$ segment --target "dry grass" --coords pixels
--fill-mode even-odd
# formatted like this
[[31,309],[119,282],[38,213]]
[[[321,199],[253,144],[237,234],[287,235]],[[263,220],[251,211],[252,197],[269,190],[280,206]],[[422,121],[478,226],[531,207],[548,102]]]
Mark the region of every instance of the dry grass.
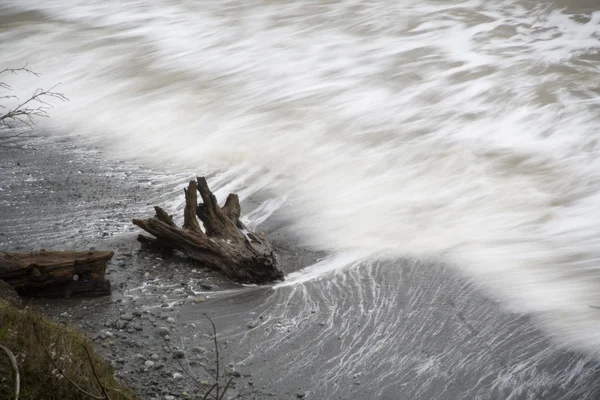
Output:
[[[20,400],[79,400],[88,398],[61,374],[56,366],[63,370],[65,375],[84,390],[101,398],[103,397],[102,389],[94,375],[90,359],[99,379],[111,400],[139,400],[133,391],[125,387],[115,379],[112,369],[95,353],[91,342],[76,330],[50,321],[38,313],[28,310],[18,309],[0,301],[0,343],[10,349],[16,357],[20,369],[21,387]],[[12,391],[4,392],[0,390],[0,398],[5,399],[15,398]],[[0,372],[4,377],[11,374],[10,370]],[[52,356],[54,363],[48,358]],[[90,357],[86,353],[87,347]]]

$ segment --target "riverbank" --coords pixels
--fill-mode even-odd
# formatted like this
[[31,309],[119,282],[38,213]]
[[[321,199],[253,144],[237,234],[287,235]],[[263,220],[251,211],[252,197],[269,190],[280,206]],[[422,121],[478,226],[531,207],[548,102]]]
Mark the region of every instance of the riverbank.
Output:
[[[136,239],[138,229],[131,224],[131,217],[150,216],[154,205],[168,202],[174,208],[189,175],[168,176],[114,160],[105,161],[101,153],[89,150],[81,151],[68,141],[52,141],[41,139],[26,143],[26,148],[4,151],[0,157],[0,212],[3,216],[0,227],[0,250],[25,251],[40,249],[84,249],[113,250],[115,254],[107,269],[107,278],[112,282],[112,295],[108,297],[64,299],[26,299],[26,303],[62,324],[72,324],[90,337],[99,353],[104,356],[116,371],[116,375],[147,399],[184,398],[198,391],[196,385],[187,375],[180,363],[192,370],[200,381],[213,382],[213,377],[203,369],[205,364],[214,369],[214,345],[202,337],[209,321],[184,323],[179,316],[182,305],[202,306],[208,315],[216,315],[209,309],[212,298],[227,293],[252,292],[251,288],[236,284],[212,271],[198,267],[183,256],[162,254],[142,250]],[[273,220],[269,228],[273,242],[282,265],[287,273],[314,262],[316,254],[302,249],[294,238],[290,237],[282,227],[282,221]],[[231,393],[255,392],[254,398],[270,397],[268,382],[252,378],[252,368],[245,368],[243,372],[236,371]],[[246,330],[260,324],[260,316],[249,314],[235,317]],[[166,348],[163,338],[156,333],[162,328],[169,328],[173,349]],[[221,368],[236,370],[233,360],[235,354],[229,354]],[[256,207],[257,203],[244,204],[244,212]],[[173,357],[173,350],[186,356],[180,360]],[[227,340],[220,344],[225,348],[221,354],[227,354]],[[188,345],[191,335],[195,340],[194,345]],[[255,288],[263,292],[269,288]]]
[[[169,175],[132,163],[109,159],[102,152],[83,148],[72,141],[39,139],[28,149],[0,154],[0,250],[105,248],[116,252],[106,274],[113,284],[112,296],[90,299],[30,299],[25,302],[60,323],[72,324],[91,338],[97,351],[112,365],[118,378],[136,390],[144,399],[182,399],[193,392],[194,384],[181,376],[183,370],[158,333],[162,326],[168,329],[172,345],[201,380],[210,379],[202,365],[212,362],[211,344],[204,335],[210,329],[205,313],[215,320],[227,368],[235,372],[233,396],[243,391],[257,391],[253,398],[293,400],[300,394],[313,399],[445,400],[450,398],[581,399],[593,400],[600,391],[597,360],[554,346],[527,315],[509,312],[480,292],[476,286],[441,263],[407,259],[356,262],[344,254],[325,255],[306,250],[277,211],[260,226],[272,240],[288,279],[283,285],[258,287],[235,285],[213,273],[192,265],[185,258],[142,251],[135,238],[137,232],[129,220],[134,216],[147,217],[157,203],[180,215],[181,190],[190,177],[206,171],[177,171]],[[242,203],[244,214],[259,209],[269,198],[269,193],[257,193]],[[213,175],[217,188],[223,189],[224,181]]]

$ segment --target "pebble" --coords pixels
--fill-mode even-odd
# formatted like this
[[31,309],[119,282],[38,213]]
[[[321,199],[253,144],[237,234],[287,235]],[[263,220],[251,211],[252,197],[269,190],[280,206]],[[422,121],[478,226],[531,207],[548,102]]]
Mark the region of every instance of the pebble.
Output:
[[192,350],[194,353],[201,354],[206,352],[206,349],[201,347],[193,347]]
[[234,377],[241,377],[241,373],[238,371],[235,370],[231,372],[231,375]]
[[133,310],[132,315],[136,317],[140,317],[142,316],[142,312],[141,312],[137,310],[135,311],[134,312]]
[[253,329],[257,327],[260,323],[259,321],[252,321],[250,322],[246,325],[248,329]]
[[156,364],[152,361],[150,360],[146,360],[148,361],[145,361],[144,365],[149,368],[154,366]]
[[114,336],[112,332],[107,330],[107,331],[104,332],[104,335],[109,338],[112,338]]
[[118,264],[118,266],[124,268],[122,267],[126,267],[126,262],[124,261],[120,261]]
[[159,327],[157,331],[160,336],[165,337],[169,335],[169,332],[170,334],[169,328],[165,327]]
[[150,358],[155,361],[159,360],[161,358],[156,354],[152,354]]
[[175,397],[171,395],[167,395],[163,398],[166,400],[175,400]]
[[175,319],[173,317],[169,317],[165,320],[169,323],[175,323]]
[[154,367],[154,369],[159,370],[157,369],[162,369],[164,366],[164,364],[160,363],[156,363]]
[[211,283],[202,282],[201,284],[200,282],[200,287],[206,290],[213,290],[217,289],[217,286],[215,285],[209,284]]
[[180,373],[177,372],[173,374],[173,379],[177,381],[179,381],[184,379],[184,376]]
[[298,391],[296,394],[296,395],[298,398],[302,398],[306,397],[306,393],[303,391]]
[[129,313],[124,313],[126,314],[122,314],[120,317],[121,320],[130,321],[132,321],[134,317],[133,314]]
[[117,320],[116,327],[119,329],[125,329],[127,325],[128,322],[124,320],[119,320],[118,322]]
[[181,350],[177,349],[176,349],[174,350],[173,351],[173,356],[178,359],[181,359],[185,357],[185,352]]
[[134,329],[137,330],[142,330],[143,328],[142,324],[140,323],[135,323],[133,326]]

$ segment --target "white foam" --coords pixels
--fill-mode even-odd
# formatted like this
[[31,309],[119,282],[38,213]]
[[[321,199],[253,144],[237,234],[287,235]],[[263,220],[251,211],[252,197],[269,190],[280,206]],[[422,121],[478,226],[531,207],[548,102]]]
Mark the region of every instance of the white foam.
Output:
[[[2,14],[36,11],[41,14],[19,16],[26,21],[0,27],[0,52],[7,67],[28,64],[44,75],[39,80],[13,75],[9,81],[20,94],[58,82],[72,101],[58,106],[41,126],[58,134],[79,135],[122,157],[130,157],[157,164],[170,172],[220,172],[219,195],[240,189],[244,197],[264,188],[280,197],[253,217],[257,224],[280,205],[307,244],[341,254],[358,252],[371,257],[439,256],[479,282],[516,309],[540,314],[563,340],[595,352],[600,348],[600,312],[588,306],[600,304],[598,261],[600,257],[600,171],[598,154],[599,12],[575,17],[576,9],[563,10],[524,2],[465,1],[297,1],[239,5],[238,1],[158,1],[154,2],[5,0]],[[342,262],[319,263],[296,280],[301,281],[320,268],[341,268]],[[240,178],[225,186],[232,175]]]

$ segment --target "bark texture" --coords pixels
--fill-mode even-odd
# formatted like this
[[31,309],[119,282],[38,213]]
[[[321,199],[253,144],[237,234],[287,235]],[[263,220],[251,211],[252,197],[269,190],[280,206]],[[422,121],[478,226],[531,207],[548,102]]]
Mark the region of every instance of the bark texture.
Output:
[[[241,210],[238,195],[230,194],[221,208],[210,190],[204,177],[198,177],[196,181],[191,181],[184,191],[186,203],[184,210],[184,220],[182,228],[177,227],[171,216],[159,207],[155,207],[156,215],[149,219],[134,219],[133,223],[154,236],[155,238],[139,235],[138,241],[165,250],[175,249],[181,251],[194,260],[205,266],[219,271],[237,282],[260,284],[285,279],[278,266],[275,254],[265,234],[258,232],[249,232],[240,221]],[[197,193],[201,195],[202,203],[198,204]],[[204,231],[200,225],[199,220],[203,223]]]
[[81,295],[94,296],[110,294],[110,282],[104,278],[107,264],[114,254],[112,251],[75,252],[67,251],[42,251],[37,252],[19,253],[0,252],[0,279],[14,288],[20,295],[35,296],[58,296],[69,297],[73,295]]

